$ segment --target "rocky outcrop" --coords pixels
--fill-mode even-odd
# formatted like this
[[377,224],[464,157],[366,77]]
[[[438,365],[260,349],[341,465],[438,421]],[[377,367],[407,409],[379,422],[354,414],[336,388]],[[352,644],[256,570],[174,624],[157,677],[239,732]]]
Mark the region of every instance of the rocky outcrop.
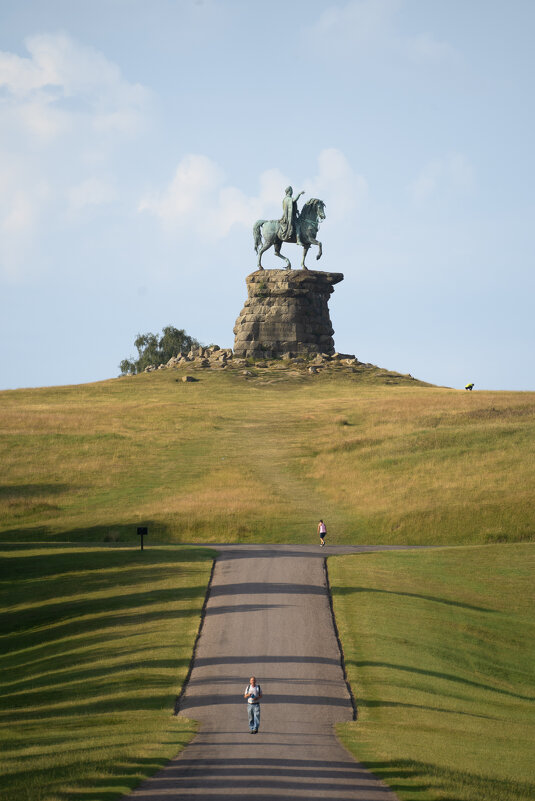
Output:
[[343,274],[304,270],[259,270],[246,277],[248,297],[234,327],[235,340],[234,355],[238,357],[269,358],[286,357],[315,353],[329,355],[334,354],[333,330],[329,314],[328,300],[334,289],[334,284],[343,280]]
[[224,349],[214,345],[207,347],[198,347],[185,354],[180,353],[165,364],[147,366],[145,373],[159,372],[160,370],[177,371],[176,382],[190,383],[204,380],[200,376],[223,371],[238,376],[245,381],[274,383],[288,380],[308,378],[313,381],[319,380],[322,374],[350,377],[357,382],[410,385],[414,383],[425,385],[408,374],[403,375],[380,368],[373,364],[360,362],[354,355],[336,352],[332,354],[312,352],[305,356],[301,355],[269,358],[245,358],[235,357],[231,349]]

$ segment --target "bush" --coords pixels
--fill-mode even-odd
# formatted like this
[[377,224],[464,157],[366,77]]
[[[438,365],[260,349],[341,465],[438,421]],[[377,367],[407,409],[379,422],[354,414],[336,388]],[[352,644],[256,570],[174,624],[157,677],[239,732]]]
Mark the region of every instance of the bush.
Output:
[[139,334],[133,343],[138,352],[138,358],[124,359],[119,366],[122,375],[142,373],[148,365],[156,365],[165,364],[171,358],[181,353],[187,353],[191,348],[199,346],[199,342],[187,334],[184,329],[177,329],[172,326],[167,326],[162,329],[162,336],[153,333]]

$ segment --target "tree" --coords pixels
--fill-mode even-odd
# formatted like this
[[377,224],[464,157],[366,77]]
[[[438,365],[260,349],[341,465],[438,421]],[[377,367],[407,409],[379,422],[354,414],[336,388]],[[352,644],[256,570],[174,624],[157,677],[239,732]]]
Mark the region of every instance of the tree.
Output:
[[142,372],[150,365],[156,366],[166,363],[171,358],[181,353],[187,353],[191,348],[199,346],[199,341],[186,334],[185,329],[177,329],[172,326],[167,326],[162,329],[162,336],[153,333],[139,334],[133,343],[138,352],[138,358],[124,359],[119,366],[122,374],[136,374]]
[[172,326],[167,326],[162,329],[163,336],[160,338],[159,345],[161,356],[161,363],[165,363],[171,358],[180,353],[188,353],[194,347],[199,347],[200,343],[195,339],[186,334],[185,329],[177,329]]

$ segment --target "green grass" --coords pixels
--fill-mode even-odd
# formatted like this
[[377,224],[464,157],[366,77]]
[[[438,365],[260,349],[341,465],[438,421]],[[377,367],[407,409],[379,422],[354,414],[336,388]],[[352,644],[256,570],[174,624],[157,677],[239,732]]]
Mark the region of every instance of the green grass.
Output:
[[[155,542],[316,542],[317,519],[326,519],[330,543],[470,544],[520,543],[424,552],[377,554],[329,561],[337,618],[360,711],[359,723],[339,728],[344,741],[407,801],[518,801],[534,797],[528,765],[534,732],[530,709],[534,698],[531,565],[535,526],[532,493],[535,482],[535,393],[467,392],[429,386],[381,370],[337,368],[314,376],[282,363],[269,369],[250,366],[250,378],[237,371],[197,371],[198,383],[181,383],[181,371],[166,371],[86,385],[0,392],[0,540],[6,543],[0,636],[0,717],[4,734],[1,801],[112,801],[164,764],[191,736],[195,724],[170,715],[187,670],[210,569],[210,557],[193,549],[151,548]],[[103,548],[101,543],[138,543],[136,525],[149,526],[149,551]]]
[[188,669],[211,568],[212,552],[191,548],[149,548],[145,550],[46,546],[9,546],[1,551],[0,613],[0,709],[2,769],[0,792],[1,801],[113,801],[158,769],[187,743],[195,731],[195,723],[173,713],[175,697],[179,694]]
[[326,518],[331,539],[342,542],[437,544],[531,541],[535,536],[534,510],[530,499],[535,479],[535,393],[467,392],[427,386],[377,370],[352,373],[340,368],[315,376],[280,366],[275,369],[251,369],[255,376],[246,379],[239,371],[197,371],[198,383],[182,384],[180,371],[166,371],[86,385],[0,392],[0,461],[4,469],[0,489],[0,539],[7,541],[136,541],[135,525],[148,525],[152,542],[314,541],[317,518]]
[[338,734],[347,748],[394,789],[403,801],[521,801],[535,798],[533,747],[535,740],[535,627],[533,579],[535,564],[535,547],[527,544],[405,552],[394,552],[330,558],[328,563],[335,611],[345,657],[346,667],[359,711],[357,722],[338,725]]

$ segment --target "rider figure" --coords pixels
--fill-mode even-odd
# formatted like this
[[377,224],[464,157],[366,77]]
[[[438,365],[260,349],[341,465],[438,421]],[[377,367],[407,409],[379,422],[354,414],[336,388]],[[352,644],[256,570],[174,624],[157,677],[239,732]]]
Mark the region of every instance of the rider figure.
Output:
[[293,199],[293,190],[290,185],[285,191],[285,196],[283,200],[283,214],[279,222],[278,236],[283,241],[292,241],[294,234],[298,245],[303,245],[300,238],[299,215],[297,207],[297,202],[299,198],[304,192],[302,191]]

